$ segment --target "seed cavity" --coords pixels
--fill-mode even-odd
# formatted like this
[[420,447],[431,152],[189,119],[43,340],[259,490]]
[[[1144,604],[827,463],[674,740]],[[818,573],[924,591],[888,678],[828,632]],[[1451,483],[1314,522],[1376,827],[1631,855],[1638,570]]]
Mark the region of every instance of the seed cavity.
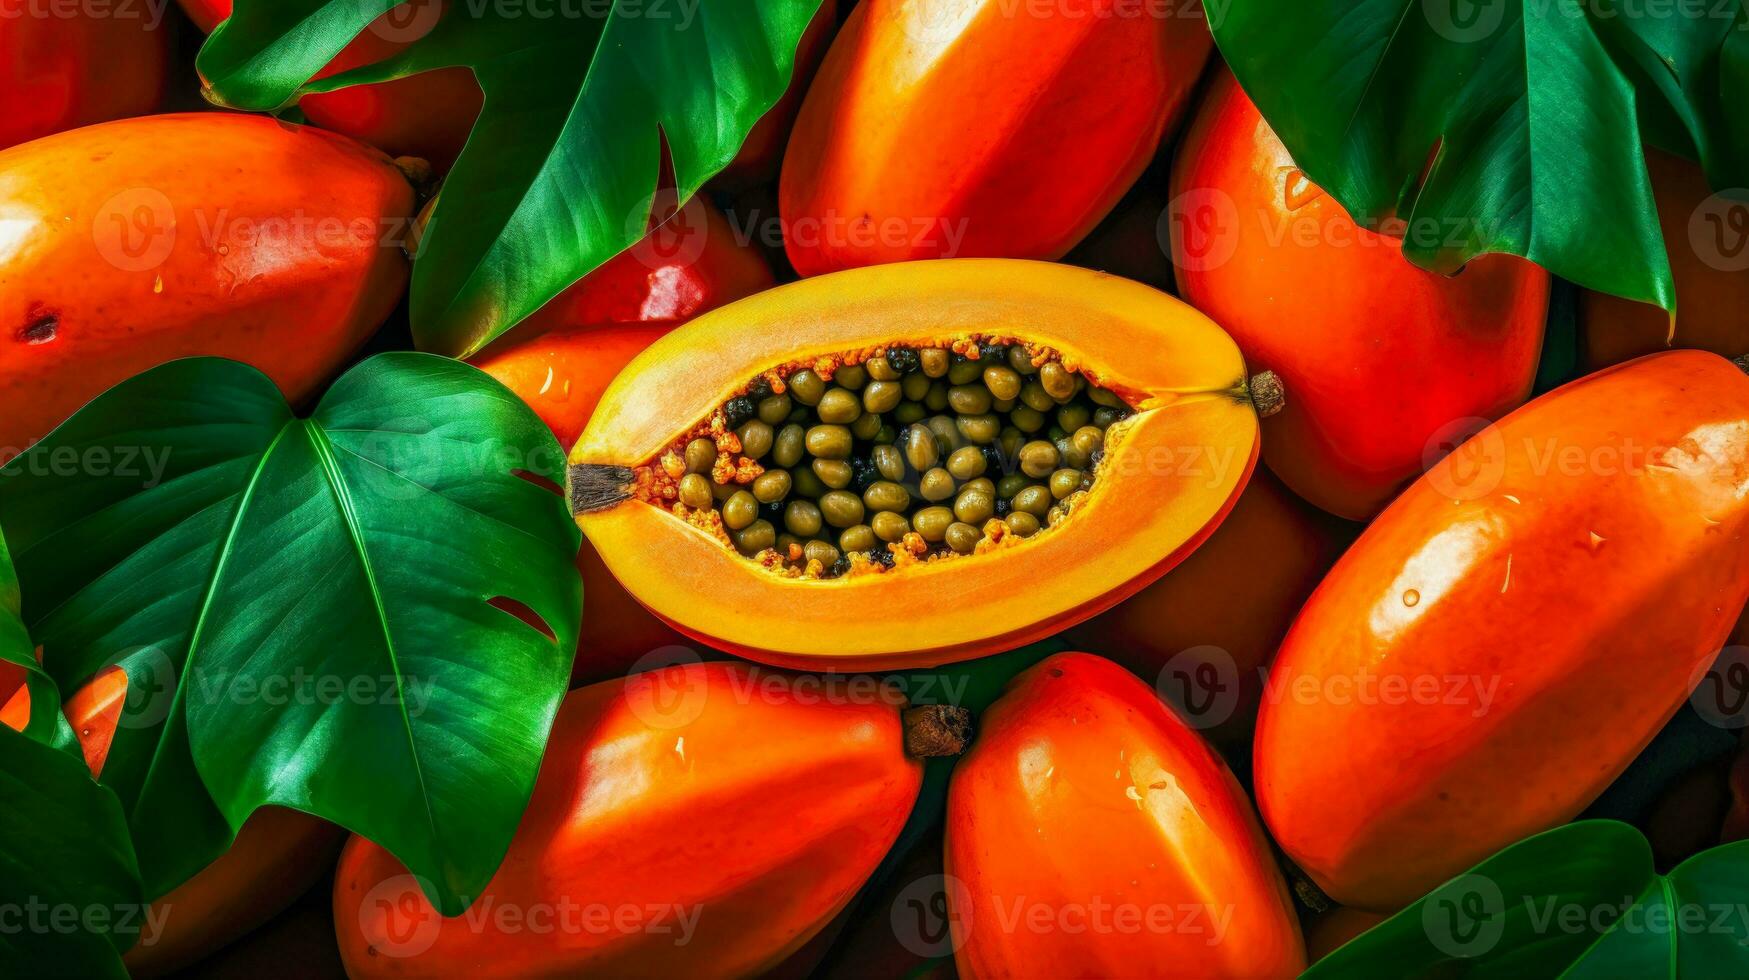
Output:
[[1113,427],[1135,412],[1121,396],[1095,383],[1054,350],[1009,339],[974,337],[936,346],[895,345],[768,370],[649,464],[594,482],[602,505],[637,496],[715,534],[745,557],[787,576],[826,579],[978,554],[1053,530],[1088,500]]

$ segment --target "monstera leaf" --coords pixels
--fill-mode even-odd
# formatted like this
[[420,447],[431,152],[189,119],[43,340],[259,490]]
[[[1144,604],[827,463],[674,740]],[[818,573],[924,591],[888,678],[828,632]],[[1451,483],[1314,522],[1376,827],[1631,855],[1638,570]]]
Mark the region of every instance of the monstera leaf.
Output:
[[1209,7],[1216,40],[1232,69],[1306,174],[1369,226],[1395,218],[1410,260],[1449,273],[1480,253],[1502,252],[1523,256],[1580,285],[1674,309],[1674,293],[1642,154],[1646,142],[1702,160],[1716,188],[1740,187],[1749,182],[1749,120],[1739,109],[1749,94],[1749,39],[1740,0],[1665,4],[1569,0],[1253,0]]
[[550,5],[452,3],[434,28],[388,60],[308,83],[361,29],[402,0],[237,0],[234,16],[213,34],[197,63],[215,98],[237,108],[277,110],[301,95],[452,66],[471,67],[486,97],[483,112],[425,230],[413,279],[411,309],[416,340],[421,348],[460,357],[473,352],[646,233],[664,144],[668,151],[682,202],[733,159],[749,130],[787,88],[798,43],[820,0],[642,0]]
[[100,780],[119,794],[141,855],[149,894],[160,895],[214,858],[253,809],[271,803],[316,813],[381,843],[424,879],[441,909],[458,913],[499,864],[528,799],[575,648],[582,598],[574,561],[580,537],[560,496],[563,451],[536,415],[496,382],[468,365],[429,355],[399,352],[369,359],[337,382],[309,419],[295,417],[271,381],[248,366],[212,358],[179,361],[151,370],[106,393],[0,472],[0,524],[14,545],[28,627],[43,649],[44,669],[67,691],[115,665],[127,671],[130,693]]
[[1304,978],[1500,977],[1504,976],[1593,978],[1636,977],[1704,978],[1749,976],[1749,841],[1723,845],[1693,857],[1662,877],[1655,872],[1650,846],[1633,826],[1612,821],[1582,821],[1540,834],[1505,849],[1317,962]]
[[65,753],[0,724],[0,874],[0,908],[8,911],[6,926],[0,929],[0,976],[127,977],[120,957],[150,925],[124,816],[114,794],[92,780],[78,752]]

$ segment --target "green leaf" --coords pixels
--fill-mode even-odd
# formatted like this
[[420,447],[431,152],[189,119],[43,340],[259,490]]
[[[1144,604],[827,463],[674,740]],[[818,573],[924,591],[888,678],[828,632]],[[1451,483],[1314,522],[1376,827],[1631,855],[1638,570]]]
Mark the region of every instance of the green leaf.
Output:
[[1498,853],[1319,961],[1304,978],[1561,976],[1577,978],[1653,977],[1702,978],[1749,975],[1749,841],[1727,844],[1695,856],[1662,877],[1656,874],[1649,844],[1630,824],[1598,820],[1575,823],[1528,838]]
[[23,670],[31,708],[23,733],[38,742],[56,747],[82,758],[76,737],[61,710],[60,694],[52,678],[42,669],[35,655],[35,646],[23,621],[21,595],[16,574],[4,536],[0,533],[0,661],[15,664]]
[[92,780],[77,753],[68,754],[0,725],[0,862],[0,906],[8,915],[0,934],[0,976],[127,977],[119,956],[137,941],[142,930],[151,928],[124,816],[115,795]]
[[[573,559],[581,540],[559,492],[564,454],[544,424],[508,390],[471,366],[429,355],[396,352],[369,359],[337,382],[308,420],[296,419],[271,381],[248,366],[212,358],[173,362],[123,382],[0,472],[0,522],[14,543],[29,622],[50,674],[67,690],[114,663],[128,671],[131,693],[101,778],[123,799],[154,896],[216,858],[253,809],[273,803],[317,814],[377,841],[432,883],[434,903],[453,914],[483,887],[501,860],[527,801],[576,644],[582,594]],[[531,611],[554,636],[517,618],[518,607]]]
[[460,357],[471,354],[646,233],[665,140],[682,203],[732,160],[749,131],[789,84],[797,45],[820,0],[717,0],[704,4],[661,4],[616,0],[605,17],[597,4],[571,5],[568,14],[534,18],[523,5],[455,3],[434,29],[393,58],[301,86],[392,0],[239,0],[234,18],[212,35],[197,64],[214,92],[229,105],[271,111],[301,95],[457,65],[472,68],[486,96],[484,110],[428,224],[413,275],[411,309],[415,337],[420,348]]
[[1674,309],[1674,292],[1642,154],[1643,139],[1700,157],[1718,187],[1749,183],[1749,130],[1738,107],[1746,89],[1741,0],[1669,5],[1590,3],[1574,0],[1258,0],[1229,6],[1210,20],[1219,46],[1238,78],[1306,174],[1367,225],[1401,217],[1407,257],[1427,267],[1449,273],[1483,252],[1521,255],[1583,286]]

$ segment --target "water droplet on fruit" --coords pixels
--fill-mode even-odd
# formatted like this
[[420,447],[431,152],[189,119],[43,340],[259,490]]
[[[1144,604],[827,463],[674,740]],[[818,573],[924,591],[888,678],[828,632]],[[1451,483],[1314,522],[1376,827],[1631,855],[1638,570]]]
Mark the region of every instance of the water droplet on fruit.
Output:
[[1403,604],[1408,607],[1414,607],[1419,603],[1421,596],[1418,590],[1414,589],[1409,589],[1404,592],[1402,596]]

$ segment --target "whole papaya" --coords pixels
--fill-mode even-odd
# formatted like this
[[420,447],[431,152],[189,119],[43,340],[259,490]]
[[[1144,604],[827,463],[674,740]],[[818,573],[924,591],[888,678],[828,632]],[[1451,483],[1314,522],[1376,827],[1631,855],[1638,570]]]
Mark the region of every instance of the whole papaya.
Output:
[[1293,977],[1305,966],[1305,953],[1291,899],[1250,803],[1225,764],[1148,686],[1114,663],[1082,652],[1051,656],[1019,676],[980,721],[977,741],[952,775],[946,842],[946,888],[958,973],[964,978],[1103,976]]
[[[306,95],[299,100],[299,107],[312,124],[359,139],[392,154],[417,156],[446,171],[460,154],[483,105],[484,96],[471,69],[453,66],[383,82]],[[381,15],[317,75],[317,79],[382,61],[397,54],[434,27],[447,7],[445,0],[409,0]],[[207,33],[232,15],[233,0],[179,0],[191,19]]]
[[165,76],[166,48],[158,4],[109,4],[99,11],[86,4],[66,4],[60,10],[33,0],[0,0],[0,149],[73,128],[153,111],[161,98]]
[[1177,121],[1211,47],[1208,28],[1191,0],[1160,5],[1128,5],[1117,0],[1072,0],[1017,14],[1007,0],[970,0],[962,4],[867,0],[852,11],[808,92],[785,154],[779,197],[787,254],[801,275],[887,262],[955,256],[1053,259],[1062,256],[1101,220],[1145,167],[1163,135]]
[[1473,261],[1455,278],[1416,268],[1403,257],[1401,239],[1359,228],[1336,201],[1306,179],[1230,73],[1223,70],[1210,88],[1174,163],[1171,240],[1181,294],[1231,333],[1254,370],[1275,369],[1293,395],[1285,409],[1265,424],[1264,461],[1289,487],[1315,505],[1350,520],[1367,520],[1448,444],[1521,403],[1531,391],[1542,344],[1550,281],[1544,270],[1513,256],[1486,256]]
[[397,860],[368,840],[355,838],[343,852],[335,887],[335,923],[347,972],[353,979],[452,976],[458,964],[481,977],[572,976],[750,976],[779,964],[833,919],[877,866],[903,826],[921,787],[922,763],[906,751],[921,734],[941,735],[941,751],[957,751],[956,738],[932,708],[905,712],[885,697],[826,690],[738,663],[688,663],[574,690],[559,711],[532,799],[501,867],[467,913],[442,920]]
[[1332,899],[1367,910],[1393,911],[1510,843],[1570,820],[1614,780],[1683,704],[1730,632],[1749,592],[1749,379],[1733,363],[1703,351],[1657,353],[1583,378],[1515,410],[1435,465],[1370,525],[1309,598],[1276,657],[1257,727],[1253,766],[1261,811],[1282,848]]
[[409,264],[398,242],[414,209],[414,189],[389,157],[346,138],[261,116],[204,113],[147,117],[86,127],[0,152],[0,207],[8,226],[0,247],[0,460],[23,450],[105,389],[144,370],[179,357],[213,355],[244,361],[266,372],[294,401],[308,396],[337,370],[393,309],[406,285]]

